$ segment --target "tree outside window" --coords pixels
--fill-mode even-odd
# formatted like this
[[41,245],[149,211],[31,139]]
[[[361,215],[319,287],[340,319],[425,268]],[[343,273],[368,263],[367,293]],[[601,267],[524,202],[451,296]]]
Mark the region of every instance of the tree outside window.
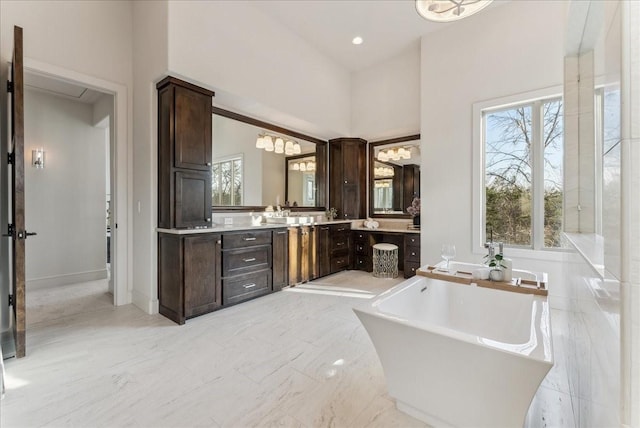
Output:
[[212,205],[217,206],[238,206],[242,205],[242,195],[243,191],[242,186],[243,179],[242,156],[222,161],[214,162],[212,166]]
[[[559,98],[531,102],[497,110],[484,111],[485,188],[485,236],[509,245],[535,248],[537,242],[546,247],[559,247],[562,227],[563,171],[563,129],[562,102]],[[543,219],[536,220],[535,212],[543,212]],[[535,192],[536,187],[543,187],[543,192]],[[535,210],[541,203],[544,210]]]

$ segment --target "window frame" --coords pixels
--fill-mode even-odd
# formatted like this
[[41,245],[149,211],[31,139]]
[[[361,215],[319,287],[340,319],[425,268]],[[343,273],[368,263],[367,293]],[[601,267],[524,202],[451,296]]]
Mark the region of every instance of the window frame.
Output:
[[[244,182],[244,167],[245,169],[244,154],[240,153],[219,158],[212,162],[211,168],[212,176],[211,186],[212,206],[229,207],[233,208],[243,206],[245,189]],[[215,178],[213,173],[213,169],[216,164],[220,164],[230,162],[233,171],[233,163],[236,160],[241,160],[241,165],[240,172],[242,187],[240,194],[241,201],[239,205],[216,205],[216,201],[213,200],[213,185]],[[231,192],[233,195],[233,186]]]
[[532,113],[532,123],[538,125],[532,127],[532,189],[532,238],[531,246],[506,246],[511,257],[524,257],[545,260],[552,260],[557,258],[557,254],[567,252],[562,248],[544,246],[544,233],[537,232],[544,229],[544,147],[540,147],[544,124],[541,120],[540,107],[544,102],[559,99],[564,103],[563,94],[563,86],[559,85],[541,89],[483,101],[474,103],[472,107],[473,123],[472,145],[473,149],[472,184],[472,253],[477,254],[486,254],[484,244],[487,238],[485,228],[486,221],[485,198],[485,183],[486,163],[484,133],[484,113],[503,110],[526,104],[533,104]]

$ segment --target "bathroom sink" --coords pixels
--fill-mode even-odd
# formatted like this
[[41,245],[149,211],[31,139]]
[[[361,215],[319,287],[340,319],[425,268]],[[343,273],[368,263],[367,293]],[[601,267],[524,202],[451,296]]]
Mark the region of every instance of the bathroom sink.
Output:
[[267,217],[266,220],[267,223],[276,224],[281,224],[294,225],[305,224],[310,222],[310,218],[306,216],[288,216],[286,217]]

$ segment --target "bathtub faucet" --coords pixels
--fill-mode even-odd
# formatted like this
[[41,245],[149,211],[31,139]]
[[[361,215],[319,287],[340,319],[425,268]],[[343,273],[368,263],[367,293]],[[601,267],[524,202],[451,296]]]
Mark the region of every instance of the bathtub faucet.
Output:
[[503,243],[501,242],[495,242],[491,241],[485,243],[484,246],[488,251],[488,253],[486,257],[487,261],[493,259],[496,253],[496,248],[497,246],[499,250],[499,254],[503,252]]

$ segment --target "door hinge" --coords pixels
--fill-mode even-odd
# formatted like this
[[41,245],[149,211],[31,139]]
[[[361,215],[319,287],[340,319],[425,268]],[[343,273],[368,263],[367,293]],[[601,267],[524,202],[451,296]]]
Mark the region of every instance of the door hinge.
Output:
[[14,153],[12,152],[10,153],[8,153],[8,157],[7,158],[8,164],[13,165],[14,163]]
[[7,83],[7,91],[10,93],[12,93],[14,88],[14,86],[13,82],[8,80]]
[[8,297],[8,306],[12,307],[13,305],[14,307],[14,302],[13,295],[10,294]]

